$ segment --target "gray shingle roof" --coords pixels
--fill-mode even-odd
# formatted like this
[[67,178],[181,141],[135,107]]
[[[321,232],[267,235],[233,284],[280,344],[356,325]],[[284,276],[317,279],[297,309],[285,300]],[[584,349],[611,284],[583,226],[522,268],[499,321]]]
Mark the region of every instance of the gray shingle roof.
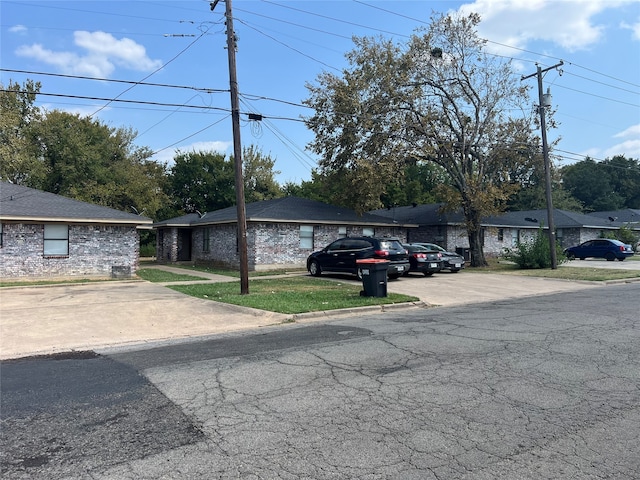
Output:
[[451,212],[441,212],[442,203],[428,204],[396,207],[371,211],[372,214],[383,216],[393,219],[399,222],[407,222],[422,225],[436,225],[459,224],[464,223],[464,219],[461,211]]
[[149,225],[153,221],[149,218],[118,210],[71,199],[51,193],[5,182],[0,182],[0,219],[4,220],[27,221],[50,221],[95,223]]
[[[618,225],[631,224],[640,224],[640,209],[624,209],[622,210],[611,211],[595,212],[589,213],[590,216],[595,216],[606,219],[613,222],[613,223]],[[611,218],[615,220],[609,220]]]
[[[246,218],[247,222],[294,223],[320,223],[370,225],[381,225],[385,226],[392,225],[401,226],[396,222],[384,217],[367,213],[359,215],[354,211],[342,207],[338,207],[312,200],[291,196],[268,200],[249,203],[245,205]],[[237,216],[237,210],[236,205],[226,208],[206,213],[201,216],[194,214],[187,215],[155,223],[155,227],[174,225],[189,225],[193,226],[236,222]]]
[[[387,209],[375,210],[370,213],[394,219],[399,222],[407,222],[420,225],[457,225],[464,224],[464,219],[461,210],[454,212],[441,212],[442,203],[434,204],[394,207]],[[640,221],[640,211],[633,210],[584,214],[558,209],[554,209],[554,222],[556,228],[574,228],[585,227],[609,229],[616,228],[629,221],[627,218],[635,218]],[[542,209],[534,210],[506,212],[500,215],[488,217],[482,220],[482,225],[496,227],[537,228],[541,225],[547,225],[547,209]],[[615,222],[609,221],[609,216],[618,216]],[[638,217],[633,216],[637,213]]]

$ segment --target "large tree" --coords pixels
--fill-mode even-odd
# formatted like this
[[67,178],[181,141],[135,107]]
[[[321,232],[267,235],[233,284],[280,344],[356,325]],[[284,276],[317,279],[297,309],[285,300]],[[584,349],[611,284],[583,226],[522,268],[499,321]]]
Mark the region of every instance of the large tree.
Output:
[[440,193],[451,209],[463,208],[472,256],[472,266],[486,265],[481,239],[481,218],[502,212],[509,198],[520,186],[512,174],[514,165],[535,162],[529,146],[535,144],[527,88],[516,74],[508,60],[486,53],[485,41],[477,35],[478,14],[464,15],[434,15],[428,29],[418,32],[404,48],[384,39],[355,38],[356,48],[347,55],[350,65],[340,76],[324,73],[319,76],[315,85],[307,85],[311,95],[305,102],[316,111],[306,122],[316,136],[310,147],[322,157],[319,164],[323,172],[331,171],[342,175],[341,196],[359,211],[378,207],[388,179],[401,174],[409,161],[436,163],[447,173],[449,180]]
[[564,186],[569,191],[584,204],[585,211],[598,211],[615,210],[625,208],[640,208],[640,160],[628,159],[621,155],[599,162],[587,157],[585,160],[564,167],[561,172]]
[[201,151],[183,152],[179,151],[174,158],[174,164],[170,171],[168,184],[170,196],[174,199],[179,212],[187,213],[212,211],[231,206],[235,204],[235,198],[233,162],[226,160],[223,153]]
[[112,128],[90,117],[54,110],[44,114],[40,119],[31,122],[29,132],[34,157],[47,174],[39,183],[31,186],[79,200],[107,206],[124,211],[137,212],[153,218],[166,201],[162,189],[165,178],[164,166],[151,160],[151,149],[136,146],[133,142],[136,135],[133,130],[125,128]]
[[263,154],[256,146],[253,145],[243,148],[243,171],[245,198],[246,202],[252,202],[266,200],[281,197],[283,194],[280,186],[275,178],[279,171],[274,170],[275,160],[269,155]]
[[40,84],[29,80],[22,85],[10,81],[6,88],[0,83],[0,179],[9,182],[38,188],[46,175],[44,165],[38,159],[33,150],[28,131],[32,123],[40,119],[41,111],[35,104],[36,96],[40,89]]

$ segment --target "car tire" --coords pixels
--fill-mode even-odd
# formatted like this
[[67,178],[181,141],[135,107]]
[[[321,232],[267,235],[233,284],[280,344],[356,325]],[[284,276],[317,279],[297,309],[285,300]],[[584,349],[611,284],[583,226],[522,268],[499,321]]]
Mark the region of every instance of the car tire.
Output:
[[566,255],[567,259],[570,260],[575,260],[575,254],[568,252]]
[[308,267],[309,273],[313,276],[320,276],[322,272],[319,264],[316,260],[312,260],[309,265],[309,269]]
[[610,252],[609,252],[605,255],[605,259],[608,261],[614,261],[616,257],[614,256],[616,255]]
[[621,257],[623,258],[618,258],[619,261],[624,261],[626,257]]
[[392,275],[388,275],[388,278],[393,280],[398,279],[400,275],[398,274],[390,274]]
[[451,269],[451,271],[450,269],[451,273],[457,273],[461,270],[459,269]]
[[423,272],[424,276],[431,276],[435,273],[433,272]]

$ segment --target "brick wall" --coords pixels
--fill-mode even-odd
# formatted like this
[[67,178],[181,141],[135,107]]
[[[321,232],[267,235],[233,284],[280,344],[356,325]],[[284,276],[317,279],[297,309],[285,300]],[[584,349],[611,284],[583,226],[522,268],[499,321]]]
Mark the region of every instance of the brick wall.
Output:
[[[336,225],[314,225],[313,248],[301,248],[300,243],[300,224],[288,223],[249,223],[247,227],[247,243],[248,267],[250,271],[259,270],[269,270],[281,268],[305,268],[308,255],[314,251],[322,248],[338,238],[340,227]],[[238,269],[240,263],[237,248],[237,228],[235,224],[194,227],[192,237],[192,262],[199,264],[209,264]],[[377,227],[373,230],[376,236],[396,236],[406,242],[405,228]],[[169,229],[164,229],[164,233],[157,236],[163,238],[163,245],[157,245],[165,252],[171,248],[171,242],[167,238],[172,236]],[[358,236],[363,234],[363,226],[346,226],[347,236]],[[209,229],[209,251],[204,250],[205,229]]]
[[138,267],[139,253],[139,235],[135,226],[87,225],[69,225],[69,256],[44,256],[44,224],[3,223],[3,241],[0,250],[0,278],[15,279],[61,278],[72,277],[111,277],[115,267],[119,277],[127,270],[133,275]]

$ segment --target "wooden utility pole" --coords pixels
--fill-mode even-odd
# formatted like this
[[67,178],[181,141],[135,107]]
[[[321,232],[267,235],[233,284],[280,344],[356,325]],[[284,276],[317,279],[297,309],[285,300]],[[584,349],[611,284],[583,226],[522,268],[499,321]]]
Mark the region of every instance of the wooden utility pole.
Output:
[[[239,259],[240,263],[241,294],[249,294],[246,216],[245,203],[240,126],[240,119],[236,65],[236,38],[233,26],[232,7],[232,0],[224,0],[226,5],[225,10],[230,87],[234,156],[235,185],[237,212],[237,228]],[[212,12],[219,0],[216,0],[210,4]]]
[[542,73],[559,67],[563,65],[562,61],[559,63],[543,70],[538,64],[536,73],[520,78],[523,80],[537,75],[539,103],[538,109],[540,117],[541,130],[543,154],[545,173],[545,184],[547,211],[548,235],[550,249],[551,265],[551,269],[557,269],[556,234],[555,230],[554,213],[552,198],[551,169],[549,157],[546,131],[545,110],[546,105],[544,100],[542,78]]

